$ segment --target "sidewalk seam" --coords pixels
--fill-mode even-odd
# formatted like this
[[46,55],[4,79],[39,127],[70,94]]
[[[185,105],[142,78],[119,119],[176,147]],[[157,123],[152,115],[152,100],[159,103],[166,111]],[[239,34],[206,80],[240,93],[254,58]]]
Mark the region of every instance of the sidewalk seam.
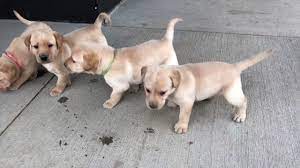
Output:
[[31,99],[20,111],[9,123],[3,130],[2,132],[1,130],[0,137],[6,132],[6,131],[14,122],[23,112],[23,110],[24,112],[26,108],[27,110],[27,108],[35,99],[44,89],[50,82],[55,76],[53,74],[52,76],[44,85],[44,86],[39,89],[39,90]]
[[[242,33],[226,32],[216,32],[196,30],[182,29],[175,29],[175,31],[183,32],[187,32],[210,33],[226,34],[233,35],[240,35],[255,36],[262,37],[260,36],[267,37],[279,37],[292,38],[299,39],[300,37],[300,36],[291,36],[275,35],[266,35],[258,34]],[[128,26],[117,25],[113,25],[109,27],[118,28],[135,28],[139,29],[154,30],[166,30],[166,28],[153,28],[148,27]]]

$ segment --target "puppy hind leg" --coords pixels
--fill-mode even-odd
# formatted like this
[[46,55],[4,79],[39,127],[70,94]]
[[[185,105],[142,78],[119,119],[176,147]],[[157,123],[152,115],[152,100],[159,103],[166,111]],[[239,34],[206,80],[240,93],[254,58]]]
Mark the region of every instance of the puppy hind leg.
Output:
[[126,84],[120,84],[115,87],[111,87],[113,88],[113,90],[111,94],[110,99],[106,100],[106,101],[103,105],[104,108],[106,108],[110,109],[117,105],[120,100],[121,100],[123,93],[129,89],[129,85],[128,83]]
[[225,88],[224,95],[225,99],[231,104],[237,108],[236,112],[234,113],[233,120],[237,122],[243,122],[246,118],[247,100],[247,99],[244,94],[242,89],[241,80],[242,79],[238,78],[226,89]]
[[28,72],[22,72],[21,76],[9,87],[9,90],[15,90],[19,89],[21,85],[29,79],[31,75],[31,73],[27,71]]

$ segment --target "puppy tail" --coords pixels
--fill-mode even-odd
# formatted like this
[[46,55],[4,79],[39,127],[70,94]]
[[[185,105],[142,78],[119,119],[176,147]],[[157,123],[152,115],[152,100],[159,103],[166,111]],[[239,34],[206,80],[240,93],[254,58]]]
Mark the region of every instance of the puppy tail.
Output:
[[268,50],[262,52],[250,58],[243,61],[239,62],[235,64],[237,68],[241,71],[242,71],[252,66],[265,59],[273,54],[273,53],[272,49],[268,49]]
[[105,13],[100,13],[94,23],[94,24],[97,28],[101,28],[103,22],[105,23],[103,24],[110,25],[111,25],[111,20],[110,15],[109,15]]
[[23,23],[27,25],[29,25],[35,22],[33,21],[31,21],[26,19],[20,15],[17,11],[13,10],[14,15],[16,16],[18,20],[19,20]]
[[179,18],[175,18],[171,20],[168,24],[166,32],[164,38],[165,39],[172,41],[173,40],[174,32],[174,28],[176,23],[180,21],[183,21],[183,19]]

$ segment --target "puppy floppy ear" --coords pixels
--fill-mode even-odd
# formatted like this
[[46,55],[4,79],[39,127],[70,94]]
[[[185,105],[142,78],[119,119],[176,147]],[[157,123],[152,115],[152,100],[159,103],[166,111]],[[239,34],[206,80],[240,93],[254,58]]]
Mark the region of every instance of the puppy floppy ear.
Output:
[[145,75],[147,71],[147,66],[145,66],[141,68],[141,79],[144,79]]
[[60,49],[62,47],[64,39],[62,35],[57,32],[56,32],[53,34],[56,40],[56,44],[58,49]]
[[86,71],[91,71],[96,72],[98,68],[98,66],[101,60],[100,61],[95,53],[91,53],[87,54],[89,53],[83,55],[83,69]]
[[179,85],[181,79],[180,72],[177,70],[173,70],[170,74],[170,78],[172,82],[172,86],[173,88],[177,88]]
[[29,36],[25,37],[24,42],[27,48],[30,49],[31,41],[30,43],[31,39],[31,35],[27,35]]

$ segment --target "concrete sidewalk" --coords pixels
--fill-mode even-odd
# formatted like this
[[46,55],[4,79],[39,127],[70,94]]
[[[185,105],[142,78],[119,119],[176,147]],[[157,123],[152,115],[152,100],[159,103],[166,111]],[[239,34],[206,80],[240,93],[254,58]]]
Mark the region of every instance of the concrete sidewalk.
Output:
[[[294,19],[297,30],[291,27],[286,29],[278,28],[278,31],[270,31],[262,25],[261,32],[253,28],[257,26],[249,24],[248,31],[237,28],[233,31],[204,32],[194,23],[189,22],[197,18],[191,14],[183,16],[185,21],[175,26],[181,30],[175,31],[174,46],[180,63],[211,61],[226,61],[232,63],[249,57],[267,48],[273,48],[275,52],[273,57],[249,69],[242,74],[243,89],[249,101],[248,112],[248,117],[244,123],[240,124],[235,123],[231,120],[233,108],[221,97],[217,97],[209,101],[200,102],[195,104],[191,118],[188,134],[180,135],[174,133],[173,127],[178,118],[178,109],[165,108],[159,112],[148,110],[144,102],[144,94],[141,90],[138,94],[127,93],[121,103],[112,110],[107,110],[102,107],[103,102],[109,97],[111,90],[101,76],[79,75],[72,75],[72,86],[66,90],[61,97],[52,97],[48,94],[57,79],[50,74],[46,74],[36,80],[28,82],[18,91],[0,94],[0,133],[0,167],[11,168],[42,168],[46,167],[65,168],[84,168],[88,167],[95,168],[163,168],[234,167],[238,168],[243,167],[297,167],[299,163],[300,146],[299,141],[299,114],[297,114],[297,69],[299,65],[300,45],[300,39],[295,37],[278,37],[277,35],[299,36],[300,20]],[[142,1],[128,0],[115,11],[112,18],[113,27],[103,28],[110,45],[116,47],[130,46],[150,39],[162,37],[166,25],[170,17],[178,16],[171,11],[167,12],[168,4],[151,1]],[[23,31],[24,26],[17,21],[5,20],[0,20],[0,49],[4,50],[12,38]],[[56,30],[63,33],[68,32],[84,25],[81,24],[50,23]],[[195,1],[189,0],[190,7],[202,6],[203,10],[208,10],[206,1]],[[178,1],[172,1],[174,11],[184,11],[175,5]],[[150,18],[145,26],[139,23],[144,22],[143,18]],[[290,17],[296,18],[290,9]],[[64,101],[58,101],[62,97],[68,98]],[[194,25],[193,31],[189,31],[189,27]],[[273,36],[263,36],[264,32]],[[252,34],[247,36],[235,33]],[[157,17],[153,17],[152,13],[157,13]]]

